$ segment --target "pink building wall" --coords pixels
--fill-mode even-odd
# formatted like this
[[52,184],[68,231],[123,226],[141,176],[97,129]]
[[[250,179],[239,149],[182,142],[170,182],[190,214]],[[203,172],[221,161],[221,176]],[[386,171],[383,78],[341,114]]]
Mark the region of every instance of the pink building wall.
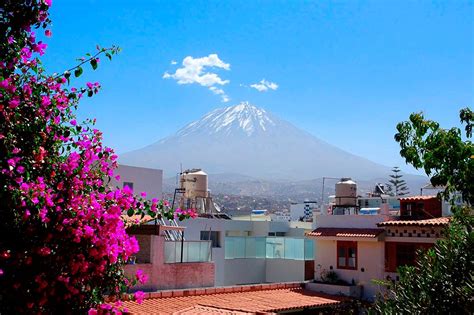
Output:
[[151,242],[150,246],[142,246],[149,249],[150,259],[150,263],[146,263],[130,264],[125,266],[125,274],[130,277],[133,277],[138,269],[143,270],[148,276],[148,282],[142,285],[137,285],[134,289],[146,290],[149,291],[154,290],[177,289],[204,287],[210,287],[214,286],[215,278],[214,262],[167,263],[165,263],[164,250],[164,237],[156,235],[141,235],[137,238],[142,245],[145,242]]

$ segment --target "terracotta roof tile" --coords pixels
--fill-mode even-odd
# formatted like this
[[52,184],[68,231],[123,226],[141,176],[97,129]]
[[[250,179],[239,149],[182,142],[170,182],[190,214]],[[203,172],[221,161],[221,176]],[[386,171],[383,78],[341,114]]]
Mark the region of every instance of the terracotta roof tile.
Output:
[[364,228],[366,229],[358,228],[317,228],[317,229],[307,234],[308,236],[325,237],[348,237],[371,238],[375,238],[379,235],[384,232],[384,229],[370,229]]
[[133,301],[125,301],[124,305],[131,314],[208,314],[206,313],[229,314],[268,313],[303,308],[312,308],[325,307],[339,304],[347,300],[348,298],[332,296],[305,290],[301,288],[286,288],[284,289],[272,289],[252,291],[222,293],[162,298],[151,298],[144,300],[141,305]]
[[427,219],[421,220],[398,220],[386,221],[378,223],[377,226],[381,227],[388,226],[444,226],[449,224],[450,218],[451,217],[440,217],[438,218]]
[[429,195],[431,196],[425,195],[419,195],[421,196],[416,196],[402,197],[398,199],[401,201],[417,201],[433,199],[438,199],[438,197],[434,195]]
[[131,226],[145,224],[155,219],[151,217],[152,216],[146,215],[142,218],[141,215],[137,215],[129,216],[125,214],[121,216],[121,217],[124,222],[126,227],[130,227]]

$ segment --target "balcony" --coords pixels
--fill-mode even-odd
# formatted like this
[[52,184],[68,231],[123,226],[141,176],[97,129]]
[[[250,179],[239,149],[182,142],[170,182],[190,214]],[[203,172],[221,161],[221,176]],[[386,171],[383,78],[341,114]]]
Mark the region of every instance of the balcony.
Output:
[[165,241],[164,246],[164,263],[177,263],[200,262],[211,262],[211,241]]
[[314,260],[314,244],[313,240],[302,238],[280,237],[225,237],[225,259],[259,258],[264,259],[277,259],[302,260]]

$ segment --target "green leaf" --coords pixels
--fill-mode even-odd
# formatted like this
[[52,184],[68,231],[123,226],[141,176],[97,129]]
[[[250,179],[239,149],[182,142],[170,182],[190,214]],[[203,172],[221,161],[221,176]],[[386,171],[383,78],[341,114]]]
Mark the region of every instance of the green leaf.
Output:
[[133,216],[134,212],[134,210],[135,209],[132,208],[128,209],[127,214],[129,217]]
[[97,59],[93,58],[95,59],[91,59],[90,63],[94,71],[95,70],[97,69]]
[[71,73],[69,71],[65,71],[64,74],[64,76],[67,80],[68,84],[70,84],[70,79]]
[[107,52],[106,54],[105,54],[108,59],[111,60],[112,60],[112,55],[111,54]]
[[80,77],[78,76],[82,75],[83,71],[82,67],[78,67],[75,71],[74,73],[75,77]]

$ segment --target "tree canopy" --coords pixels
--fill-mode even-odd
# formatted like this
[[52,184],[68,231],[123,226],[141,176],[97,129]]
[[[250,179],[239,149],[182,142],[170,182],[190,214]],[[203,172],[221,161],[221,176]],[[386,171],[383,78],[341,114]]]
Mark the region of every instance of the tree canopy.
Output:
[[465,139],[458,128],[441,129],[436,121],[425,120],[422,114],[412,114],[409,121],[398,124],[395,139],[400,143],[402,156],[411,164],[417,168],[423,168],[431,178],[431,183],[435,186],[446,186],[443,196],[448,201],[454,192],[461,192],[465,206],[452,208],[454,215],[444,233],[444,238],[437,241],[434,247],[423,253],[419,251],[416,265],[400,267],[398,271],[400,279],[397,283],[385,282],[388,287],[387,292],[376,301],[375,310],[383,314],[471,314],[474,309],[474,235],[473,230],[474,218],[472,214],[473,188],[473,178],[474,174],[473,163],[474,154],[472,142],[468,139],[472,138],[472,112],[468,107],[460,111],[460,121],[465,124]]

